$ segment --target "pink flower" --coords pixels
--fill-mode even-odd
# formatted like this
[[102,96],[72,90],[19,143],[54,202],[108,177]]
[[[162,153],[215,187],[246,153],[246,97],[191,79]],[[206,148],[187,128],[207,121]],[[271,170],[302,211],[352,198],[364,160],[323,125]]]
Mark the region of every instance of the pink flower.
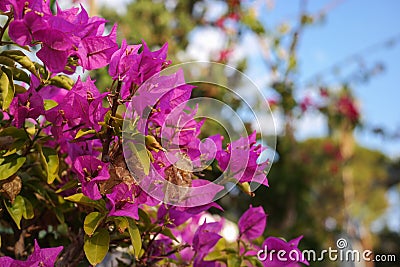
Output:
[[339,112],[340,113],[344,116],[348,118],[351,122],[356,123],[359,119],[360,116],[359,111],[354,102],[349,96],[343,96],[338,100],[337,104],[337,108]]
[[54,266],[58,256],[63,249],[63,246],[56,247],[52,248],[40,248],[38,244],[36,238],[34,241],[34,250],[32,254],[24,261],[15,260],[9,257],[0,257],[0,265],[3,267],[22,267],[43,266]]
[[261,206],[259,207],[253,207],[250,205],[249,209],[243,214],[239,220],[238,224],[240,235],[240,237],[244,237],[250,240],[256,239],[257,238],[262,235],[264,231],[266,226],[267,216],[264,211],[264,210]]
[[256,132],[253,132],[250,136],[241,138],[232,142],[232,143],[228,145],[227,149],[218,153],[216,158],[221,169],[224,170],[229,178],[234,178],[241,183],[246,182],[251,182],[253,181],[268,186],[268,181],[265,175],[264,171],[268,164],[268,161],[259,163],[257,161],[262,151],[266,149],[260,145],[256,145]]
[[15,126],[19,128],[23,126],[25,122],[25,119],[29,118],[36,119],[41,115],[45,114],[43,98],[35,91],[32,87],[22,94],[18,94],[12,101],[10,105],[10,114],[14,116],[14,118],[12,122]]
[[128,187],[128,185],[124,183],[120,183],[113,188],[111,194],[107,194],[106,196],[109,201],[109,203],[107,206],[110,211],[108,216],[126,216],[131,218],[137,220],[139,219],[138,210],[138,204],[134,197],[132,189]]
[[109,68],[109,73],[111,77],[115,80],[120,80],[122,81],[126,79],[130,69],[135,65],[140,64],[140,57],[138,53],[139,49],[140,49],[141,45],[127,45],[126,39],[124,39],[119,50],[115,51],[111,57]]
[[78,48],[78,56],[80,60],[80,64],[84,69],[89,70],[97,69],[108,65],[111,58],[113,54],[118,48],[116,41],[116,33],[117,25],[115,24],[112,29],[108,36],[90,36],[82,39]]
[[108,164],[107,164],[92,156],[87,155],[83,156],[78,156],[73,164],[73,168],[74,172],[78,175],[78,178],[82,185],[82,193],[90,198],[94,200],[98,200],[102,197],[99,190],[98,183],[108,180],[110,176],[108,170]]

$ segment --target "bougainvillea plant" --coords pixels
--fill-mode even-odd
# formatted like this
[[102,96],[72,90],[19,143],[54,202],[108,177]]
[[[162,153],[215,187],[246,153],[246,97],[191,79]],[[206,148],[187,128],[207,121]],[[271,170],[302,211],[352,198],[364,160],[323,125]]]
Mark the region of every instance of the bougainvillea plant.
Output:
[[[0,121],[0,194],[1,266],[59,266],[96,265],[104,261],[118,262],[122,266],[296,266],[300,261],[285,261],[272,255],[261,262],[256,253],[265,246],[272,250],[296,250],[300,238],[287,242],[280,238],[268,237],[264,242],[260,239],[266,227],[267,216],[262,207],[250,207],[238,221],[239,233],[235,242],[227,241],[222,234],[226,219],[210,215],[209,208],[223,209],[212,199],[224,187],[202,178],[195,170],[205,162],[212,162],[230,182],[235,181],[243,188],[252,181],[267,185],[265,170],[269,162],[258,163],[258,159],[264,148],[256,144],[256,133],[232,141],[224,148],[221,135],[210,136],[205,142],[198,138],[204,121],[195,119],[196,110],[183,105],[190,99],[193,86],[185,83],[183,71],[162,77],[159,73],[171,64],[167,59],[167,44],[152,52],[146,44],[130,45],[125,41],[119,46],[116,41],[117,24],[107,31],[105,19],[98,17],[89,17],[83,6],[64,10],[56,4],[56,12],[51,12],[50,1],[36,0],[2,0],[0,10],[4,23],[1,28],[0,75],[1,102]],[[173,205],[189,197],[167,187],[157,187],[159,178],[182,189],[197,188],[212,184],[212,190],[198,196],[202,205]],[[106,67],[113,82],[109,88],[97,88],[94,81],[84,75],[74,79],[77,69],[87,71]],[[128,151],[123,151],[125,123],[129,129]],[[125,119],[126,112],[131,112],[130,121]],[[133,166],[140,174],[131,171],[128,165]],[[157,192],[156,196],[151,193],[150,187]],[[141,181],[136,175],[146,178]]]

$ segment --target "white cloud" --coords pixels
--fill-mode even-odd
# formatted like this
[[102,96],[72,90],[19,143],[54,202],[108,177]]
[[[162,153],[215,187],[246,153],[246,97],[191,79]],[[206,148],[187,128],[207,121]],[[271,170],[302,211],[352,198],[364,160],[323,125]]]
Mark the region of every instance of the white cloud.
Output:
[[327,120],[325,116],[319,113],[314,112],[312,113],[307,113],[298,120],[296,122],[296,137],[300,140],[302,140],[313,137],[321,137],[326,135],[327,134],[327,130],[326,126],[327,124]]
[[210,60],[213,56],[224,48],[225,40],[225,35],[218,29],[211,27],[202,27],[194,30],[190,35],[190,42],[186,50],[185,54],[181,54],[180,57],[181,60],[192,60],[205,61]]

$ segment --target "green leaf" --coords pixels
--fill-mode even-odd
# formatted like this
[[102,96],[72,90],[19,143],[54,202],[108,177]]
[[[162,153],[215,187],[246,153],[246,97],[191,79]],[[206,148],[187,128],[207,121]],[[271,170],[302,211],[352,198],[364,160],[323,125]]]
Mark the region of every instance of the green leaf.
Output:
[[238,256],[236,253],[236,255],[234,254],[230,254],[229,256],[228,254],[227,263],[227,267],[240,267],[241,265],[241,260]]
[[103,199],[97,200],[93,200],[86,196],[81,193],[79,193],[66,197],[64,197],[64,199],[72,202],[87,206],[95,208],[103,212],[107,212],[107,209],[105,205],[105,201]]
[[15,61],[8,57],[5,56],[1,56],[0,54],[0,60],[1,64],[9,67],[15,67],[16,63],[15,65]]
[[7,68],[3,66],[0,71],[0,90],[2,97],[2,108],[3,110],[8,109],[11,103],[14,96],[15,90],[15,89],[12,76],[12,72]]
[[0,53],[0,56],[4,56],[9,58],[20,64],[23,67],[32,73],[36,76],[39,77],[36,71],[35,65],[29,58],[29,57],[25,55],[22,51],[18,50],[7,50]]
[[18,94],[19,94],[23,93],[27,91],[26,88],[20,85],[16,84],[14,84],[15,89],[15,93]]
[[93,129],[85,130],[84,129],[80,129],[77,133],[74,139],[77,139],[83,136],[90,134],[94,134],[97,132]]
[[59,160],[57,151],[53,149],[46,147],[42,147],[38,146],[43,166],[44,166],[45,172],[47,176],[47,181],[48,185],[53,183],[55,179],[59,177],[58,173],[59,169]]
[[27,198],[23,197],[22,198],[24,202],[24,204],[23,215],[22,213],[23,218],[29,220],[27,219],[32,219],[34,216],[34,211],[33,207],[31,203]]
[[50,99],[46,99],[45,101],[44,99],[44,107],[46,111],[52,108],[57,106],[59,104],[55,101]]
[[174,240],[174,241],[179,242],[173,234],[170,228],[166,227],[158,226],[153,229],[154,232],[159,232],[164,235],[169,237]]
[[139,217],[141,222],[143,222],[145,229],[149,229],[151,227],[152,223],[150,218],[148,214],[143,210],[139,208],[138,211]]
[[69,181],[56,191],[55,190],[55,194],[56,192],[57,194],[70,189],[75,188],[78,186],[78,181],[76,180],[73,180]]
[[62,75],[59,75],[52,77],[49,81],[50,84],[62,88],[69,90],[73,87],[74,83],[74,81],[70,78],[68,76]]
[[226,255],[224,255],[223,251],[215,250],[213,250],[213,251],[209,253],[205,256],[203,260],[208,261],[221,261],[226,263],[227,262],[227,258]]
[[42,65],[36,62],[35,61],[34,65],[38,73],[41,77],[49,77],[50,74],[49,73],[47,69]]
[[59,208],[57,207],[53,209],[54,214],[55,212],[56,217],[61,224],[64,224],[65,223],[65,219],[64,214],[62,210]]
[[[28,140],[29,142],[29,137],[23,129],[21,129],[14,127],[8,127],[6,128],[0,132],[0,142],[3,142],[3,146],[4,145],[8,148],[8,152],[7,152],[2,156],[5,157],[14,153],[21,149]],[[10,143],[7,146],[6,143]]]
[[3,180],[8,178],[14,174],[22,167],[26,160],[26,158],[15,154],[9,156],[0,158],[0,180]]
[[134,221],[130,218],[127,218],[129,223],[129,225],[128,229],[132,244],[133,245],[135,258],[138,258],[142,247],[142,242],[140,233],[138,228]]
[[94,265],[94,266],[102,262],[109,250],[110,236],[107,230],[105,229],[99,229],[91,236],[85,235],[84,242],[84,251],[87,258],[90,264]]
[[258,34],[262,34],[265,33],[265,30],[263,26],[254,13],[255,12],[247,12],[243,14],[242,13],[242,17],[241,21],[246,25],[253,31]]
[[228,248],[224,248],[223,251],[229,254],[237,254],[238,253],[235,249],[227,247]]
[[30,78],[28,74],[22,69],[17,68],[13,67],[8,67],[12,72],[13,79],[16,80],[24,82],[28,84],[30,84]]
[[143,168],[145,175],[147,175],[149,174],[150,166],[150,160],[149,155],[147,151],[147,149],[144,144],[134,144],[130,142],[128,144],[129,148],[133,151],[134,155],[136,156]]
[[23,197],[18,195],[10,206],[4,201],[5,206],[7,210],[19,229],[21,229],[20,224],[25,208],[25,202],[23,198]]
[[11,136],[15,138],[22,139],[27,139],[28,137],[23,129],[18,128],[11,126],[13,127],[8,127],[3,130],[0,132],[0,136]]
[[113,217],[115,216],[111,217],[114,222],[115,223],[117,228],[120,233],[122,233],[129,227],[129,223],[126,217]]
[[264,266],[263,263],[262,263],[258,260],[256,256],[245,256],[244,259],[248,260],[252,265],[258,267],[262,267]]
[[93,234],[96,230],[105,217],[106,216],[99,212],[91,212],[85,217],[84,224],[84,229],[85,233],[89,236],[92,236]]

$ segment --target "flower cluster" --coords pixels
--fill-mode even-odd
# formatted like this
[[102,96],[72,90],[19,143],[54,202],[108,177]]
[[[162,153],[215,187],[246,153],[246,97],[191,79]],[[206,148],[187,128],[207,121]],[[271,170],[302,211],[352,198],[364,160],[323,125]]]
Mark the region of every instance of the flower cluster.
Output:
[[[106,19],[90,17],[83,7],[63,10],[56,4],[56,14],[51,13],[50,1],[36,0],[5,0],[0,3],[0,9],[8,18],[10,39],[17,45],[38,48],[36,54],[43,64],[34,63],[20,50],[10,50],[3,56],[21,65],[30,76],[12,74],[15,67],[4,64],[1,77],[12,90],[7,94],[2,93],[2,136],[9,136],[17,141],[12,147],[1,148],[1,165],[12,167],[1,175],[1,179],[23,179],[23,184],[34,181],[33,195],[16,198],[20,190],[3,203],[19,229],[23,218],[27,220],[35,216],[30,199],[36,196],[35,203],[45,200],[48,209],[54,212],[61,225],[74,222],[80,216],[65,218],[64,213],[77,208],[85,215],[83,247],[89,263],[95,265],[101,262],[109,251],[111,242],[117,247],[129,239],[133,248],[132,261],[147,266],[166,259],[178,263],[189,262],[196,266],[219,266],[236,257],[251,264],[256,263],[254,239],[263,234],[266,223],[266,215],[261,207],[248,209],[239,221],[238,249],[218,259],[209,256],[222,237],[223,220],[216,222],[208,222],[202,218],[211,207],[223,209],[211,200],[225,187],[194,176],[194,172],[213,162],[224,175],[222,181],[242,184],[252,182],[268,185],[265,172],[269,161],[260,163],[259,158],[265,148],[257,144],[256,133],[233,140],[224,147],[222,135],[214,135],[202,141],[199,137],[204,120],[196,120],[197,107],[191,108],[187,104],[195,87],[185,82],[183,70],[166,76],[159,73],[171,63],[167,59],[167,44],[152,52],[146,44],[130,45],[124,40],[119,48],[116,42],[116,24],[105,34]],[[128,121],[132,129],[132,154],[137,159],[132,163],[144,172],[149,186],[156,188],[159,179],[184,188],[200,188],[211,184],[213,189],[202,194],[201,206],[180,207],[163,203],[141,187],[135,173],[129,171],[123,153],[123,116],[132,111],[132,121]],[[0,258],[4,266],[49,266],[54,264],[63,247],[41,249],[35,240],[34,252],[23,262],[7,257]],[[75,82],[65,74],[74,74],[78,66],[91,71],[105,66],[114,83],[107,90],[100,90],[90,78],[79,77]],[[179,201],[183,195],[165,192],[167,188],[159,188],[165,195],[163,199]],[[144,143],[137,143],[137,136],[143,137]],[[71,251],[64,253],[71,256]]]
[[37,53],[38,59],[39,57],[49,70],[56,73],[61,72],[73,73],[76,67],[70,62],[77,61],[85,69],[90,70],[103,67],[108,64],[112,54],[117,50],[118,46],[116,42],[116,25],[107,36],[103,36],[104,28],[106,20],[98,17],[94,17],[90,18],[84,8],[73,8],[66,10],[62,10],[57,4],[57,14],[53,15],[47,1],[32,0],[30,1],[12,1],[6,0],[3,4],[3,11],[13,9],[14,20],[10,23],[9,36],[16,44],[32,46],[40,42],[41,48]]
[[21,267],[44,266],[54,266],[58,256],[63,248],[62,246],[58,247],[48,248],[41,248],[35,238],[34,245],[34,250],[32,254],[24,261],[16,260],[9,257],[0,257],[0,265],[4,267],[12,267],[17,266]]

